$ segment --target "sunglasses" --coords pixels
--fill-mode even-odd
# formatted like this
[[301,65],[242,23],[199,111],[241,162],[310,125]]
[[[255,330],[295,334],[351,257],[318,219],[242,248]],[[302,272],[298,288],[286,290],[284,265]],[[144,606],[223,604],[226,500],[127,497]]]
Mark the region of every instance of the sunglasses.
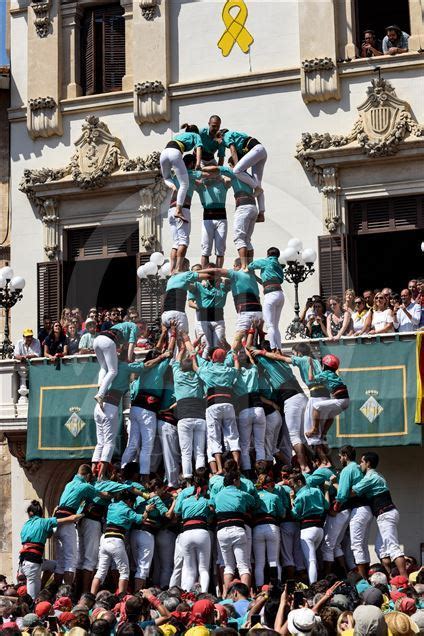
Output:
[[355,299],[354,304],[357,305],[363,304],[363,301],[361,300],[356,301]]

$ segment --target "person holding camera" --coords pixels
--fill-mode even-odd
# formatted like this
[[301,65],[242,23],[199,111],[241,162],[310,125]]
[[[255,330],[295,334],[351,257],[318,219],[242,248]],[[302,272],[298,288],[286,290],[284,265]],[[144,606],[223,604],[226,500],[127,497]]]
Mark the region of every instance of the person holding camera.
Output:
[[376,38],[376,33],[372,30],[366,30],[364,33],[364,39],[361,45],[361,57],[372,57],[379,56],[383,55],[382,50],[382,46],[381,41]]

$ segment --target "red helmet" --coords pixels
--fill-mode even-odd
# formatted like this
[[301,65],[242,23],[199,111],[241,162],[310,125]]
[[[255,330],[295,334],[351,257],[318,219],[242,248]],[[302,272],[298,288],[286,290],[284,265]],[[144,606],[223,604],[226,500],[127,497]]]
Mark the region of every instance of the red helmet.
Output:
[[332,354],[326,354],[322,359],[322,364],[327,367],[335,371],[339,368],[340,362],[339,358],[336,356]]

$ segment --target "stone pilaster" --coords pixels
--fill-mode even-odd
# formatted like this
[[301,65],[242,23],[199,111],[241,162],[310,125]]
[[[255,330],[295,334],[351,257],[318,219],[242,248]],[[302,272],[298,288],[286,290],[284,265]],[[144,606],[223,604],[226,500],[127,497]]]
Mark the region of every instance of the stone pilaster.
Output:
[[58,256],[59,250],[59,224],[58,201],[52,198],[45,198],[40,209],[41,217],[43,225],[43,230],[44,250],[46,255],[49,260],[53,260]]
[[80,76],[80,29],[81,25],[82,11],[77,2],[73,2],[62,6],[62,54],[63,76],[62,97],[69,99],[81,96],[82,92]]
[[324,167],[322,175],[322,181],[323,185],[321,189],[323,196],[323,213],[324,225],[329,233],[335,233],[338,229],[341,223],[340,206],[339,197],[340,189],[338,182],[337,168],[333,167]]

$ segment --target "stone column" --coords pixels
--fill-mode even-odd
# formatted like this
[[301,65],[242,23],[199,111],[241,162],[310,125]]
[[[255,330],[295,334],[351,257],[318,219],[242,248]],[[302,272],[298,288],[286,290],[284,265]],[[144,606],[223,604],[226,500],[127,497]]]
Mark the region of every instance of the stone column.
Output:
[[120,0],[120,4],[124,8],[125,32],[125,75],[122,80],[122,91],[131,91],[133,88],[133,55],[132,55],[134,43],[135,43],[133,29],[133,3],[137,0]]
[[339,194],[341,189],[338,185],[338,180],[337,169],[334,167],[327,167],[323,169],[322,178],[323,185],[321,189],[323,196],[323,218],[325,227],[329,233],[335,233],[338,229],[341,223],[340,207],[339,202]]
[[49,0],[45,2],[31,2],[28,8],[28,88],[27,125],[28,131],[32,138],[62,135],[60,104],[61,68],[60,57],[61,33],[60,0]]
[[43,225],[44,245],[44,250],[48,259],[51,260],[55,259],[58,255],[60,246],[59,241],[59,222],[58,203],[56,199],[52,198],[48,198],[43,201],[43,203],[40,209],[41,217]]
[[63,52],[62,56],[63,72],[63,80],[62,93],[63,97],[69,99],[81,96],[82,92],[80,76],[80,36],[81,20],[83,13],[77,2],[73,2],[62,6]]
[[410,51],[424,50],[424,0],[409,0],[409,7],[410,19],[411,33],[408,44]]
[[170,101],[168,92],[170,55],[168,4],[169,0],[134,0],[133,33],[133,45],[132,49],[133,57],[134,83],[134,116],[138,124],[151,123],[170,120]]
[[[299,7],[300,50],[301,62],[301,91],[303,99],[306,103],[314,101],[322,102],[331,99],[340,99],[339,81],[337,65],[337,28],[336,5],[338,0],[321,0],[317,2],[313,0],[300,0]],[[316,28],[316,24],[324,25],[323,29],[318,32]]]

